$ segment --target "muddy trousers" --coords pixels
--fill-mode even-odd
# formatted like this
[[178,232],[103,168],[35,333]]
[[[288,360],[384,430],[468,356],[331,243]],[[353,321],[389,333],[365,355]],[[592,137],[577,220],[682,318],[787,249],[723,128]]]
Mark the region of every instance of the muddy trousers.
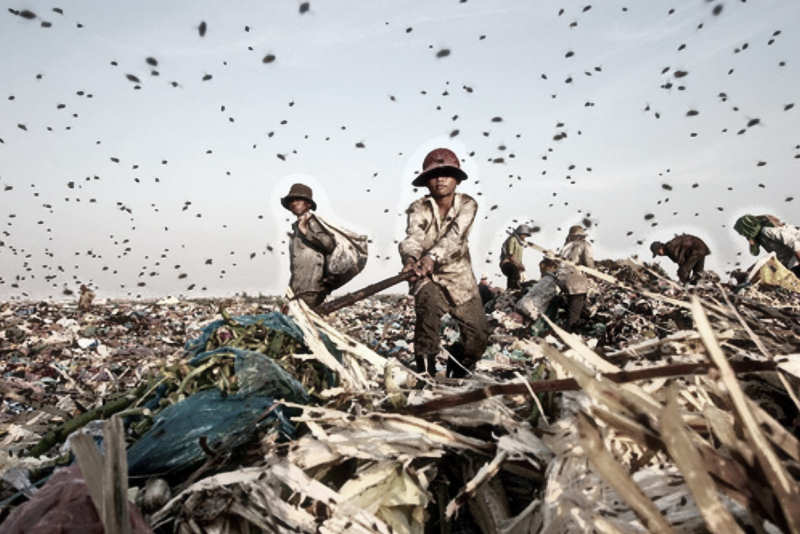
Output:
[[295,294],[295,298],[297,298],[304,301],[312,310],[316,310],[317,307],[321,305],[328,296],[329,292],[325,291],[303,291]]
[[586,293],[581,294],[573,294],[567,296],[567,303],[568,313],[567,330],[572,331],[581,322],[581,314],[585,305],[586,299]]
[[679,265],[678,274],[678,278],[682,283],[686,283],[690,281],[695,282],[698,280],[704,271],[704,266],[705,254],[697,254],[689,257],[684,263]]
[[501,270],[507,278],[507,284],[506,289],[511,290],[520,289],[521,279],[521,272],[519,268],[511,262],[503,262],[501,265]]
[[468,301],[458,306],[454,305],[438,284],[429,281],[417,293],[415,297],[416,322],[414,340],[415,359],[418,372],[423,372],[427,369],[430,374],[434,374],[436,356],[439,352],[441,320],[444,314],[449,313],[457,321],[462,339],[447,348],[460,365],[454,363],[448,360],[447,371],[448,376],[457,377],[465,376],[466,372],[463,368],[472,369],[483,354],[488,342],[488,325],[480,297],[476,295]]

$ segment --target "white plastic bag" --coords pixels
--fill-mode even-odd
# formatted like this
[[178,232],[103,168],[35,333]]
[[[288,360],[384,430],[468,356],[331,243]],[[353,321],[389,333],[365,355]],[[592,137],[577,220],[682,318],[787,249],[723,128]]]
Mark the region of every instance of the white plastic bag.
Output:
[[328,288],[335,290],[347,283],[364,269],[368,255],[368,236],[360,235],[334,226],[315,214],[313,215],[322,226],[334,236],[335,246],[331,254],[325,256],[325,269],[323,281]]

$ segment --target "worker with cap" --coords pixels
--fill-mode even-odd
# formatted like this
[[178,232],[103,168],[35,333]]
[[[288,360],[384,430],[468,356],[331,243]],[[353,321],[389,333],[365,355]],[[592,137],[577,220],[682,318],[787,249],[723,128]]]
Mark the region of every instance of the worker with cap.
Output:
[[440,349],[440,329],[442,316],[448,312],[458,323],[461,340],[447,348],[453,357],[447,361],[447,374],[452,377],[462,377],[474,366],[485,350],[488,340],[488,326],[472,267],[468,239],[478,206],[477,202],[469,196],[455,191],[458,184],[467,178],[455,153],[445,148],[436,148],[424,158],[422,171],[411,183],[416,187],[428,187],[429,194],[412,202],[406,211],[407,221],[406,238],[398,245],[404,272],[413,271],[409,289],[415,298],[416,321],[414,339],[414,352],[418,371],[435,375],[436,357]]
[[531,227],[525,224],[520,224],[504,242],[501,248],[500,257],[500,269],[507,278],[507,290],[519,289],[522,278],[522,273],[525,269],[522,259],[525,242],[525,238],[531,235],[532,231]]
[[564,292],[568,314],[567,329],[571,331],[578,326],[581,320],[581,315],[586,303],[589,286],[588,279],[574,266],[579,265],[594,268],[595,265],[591,246],[587,239],[586,230],[580,225],[573,225],[569,229],[564,245],[558,252],[559,257],[572,263],[562,262],[558,270],[558,279]]
[[678,279],[684,284],[688,282],[696,283],[703,273],[705,257],[710,254],[709,248],[701,238],[688,234],[682,234],[665,243],[655,241],[649,246],[653,256],[667,256],[674,262],[678,264]]
[[562,258],[567,260],[577,265],[581,265],[592,268],[595,266],[591,245],[587,239],[587,234],[582,225],[574,225],[569,228],[568,234],[563,247],[559,250],[558,255]]
[[758,256],[761,246],[768,252],[775,252],[776,257],[785,267],[793,272],[796,276],[800,277],[800,228],[783,223],[776,217],[769,215],[754,216],[750,215],[744,215],[737,220],[733,228],[736,232],[748,239],[751,255]]
[[297,183],[292,185],[287,195],[281,199],[281,205],[296,216],[296,220],[292,225],[292,230],[289,234],[290,271],[291,275],[289,285],[296,298],[301,299],[312,308],[319,306],[331,292],[324,283],[325,265],[325,257],[333,252],[336,244],[333,235],[312,216],[312,211],[317,209],[311,188],[305,184]]

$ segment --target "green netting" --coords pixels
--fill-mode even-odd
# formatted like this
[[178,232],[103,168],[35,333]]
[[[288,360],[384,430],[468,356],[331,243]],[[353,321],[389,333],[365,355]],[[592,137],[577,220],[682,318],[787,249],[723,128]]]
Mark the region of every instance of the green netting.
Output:
[[196,356],[206,351],[209,342],[220,327],[233,323],[240,326],[249,327],[255,325],[262,325],[273,331],[286,333],[301,344],[304,340],[303,333],[297,325],[287,316],[278,312],[271,312],[266,314],[243,315],[230,318],[217,320],[210,323],[204,328],[200,336],[187,341],[185,345],[185,349],[191,356]]

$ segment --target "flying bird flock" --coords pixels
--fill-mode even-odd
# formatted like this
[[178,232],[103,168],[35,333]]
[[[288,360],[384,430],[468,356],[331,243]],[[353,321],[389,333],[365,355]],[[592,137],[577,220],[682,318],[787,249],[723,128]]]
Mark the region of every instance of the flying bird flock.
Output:
[[249,9],[204,0],[177,9],[159,4],[80,3],[55,6],[37,0],[9,5],[0,18],[0,41],[5,45],[0,124],[0,299],[62,299],[84,284],[106,297],[221,296],[242,292],[282,294],[288,279],[287,236],[289,217],[277,201],[294,180],[312,184],[321,215],[371,236],[371,258],[361,280],[368,283],[399,271],[398,241],[404,234],[406,204],[424,192],[410,186],[426,152],[437,146],[451,147],[460,157],[470,178],[458,187],[480,202],[472,242],[476,273],[500,279],[496,252],[510,229],[523,222],[534,227],[533,241],[554,247],[572,223],[587,226],[600,258],[646,254],[648,242],[688,230],[714,245],[708,266],[722,273],[747,264],[746,247],[730,230],[738,214],[764,211],[797,223],[794,199],[800,193],[799,72],[795,61],[800,42],[792,21],[800,20],[800,3],[734,0],[604,3],[450,0],[414,4],[413,10],[393,3],[271,1]]

